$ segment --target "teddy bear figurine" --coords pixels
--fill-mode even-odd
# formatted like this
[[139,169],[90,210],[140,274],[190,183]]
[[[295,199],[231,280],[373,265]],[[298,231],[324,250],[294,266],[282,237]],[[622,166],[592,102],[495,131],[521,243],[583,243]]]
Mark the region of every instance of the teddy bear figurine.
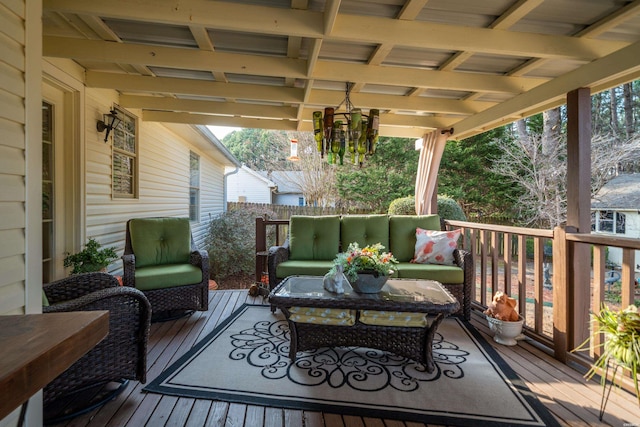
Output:
[[516,304],[516,299],[510,297],[502,291],[497,291],[484,314],[502,321],[519,321],[519,316],[515,308]]
[[343,280],[347,280],[343,273],[344,269],[342,265],[336,265],[336,269],[335,273],[330,272],[326,274],[323,279],[323,286],[327,291],[339,294],[344,294]]

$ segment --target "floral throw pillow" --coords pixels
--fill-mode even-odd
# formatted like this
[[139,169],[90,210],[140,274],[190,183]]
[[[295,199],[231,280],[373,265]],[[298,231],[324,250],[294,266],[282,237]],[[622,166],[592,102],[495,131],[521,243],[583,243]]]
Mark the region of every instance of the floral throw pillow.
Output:
[[457,241],[461,233],[461,229],[450,231],[438,231],[416,228],[416,242],[414,255],[413,263],[454,265],[453,251],[457,248]]

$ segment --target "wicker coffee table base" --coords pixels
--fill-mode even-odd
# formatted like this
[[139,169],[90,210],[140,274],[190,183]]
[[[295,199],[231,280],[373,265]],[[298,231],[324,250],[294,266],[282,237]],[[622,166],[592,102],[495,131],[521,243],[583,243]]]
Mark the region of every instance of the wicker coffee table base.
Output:
[[[358,346],[387,351],[408,358],[424,365],[427,372],[431,373],[435,368],[433,357],[432,346],[435,334],[439,325],[446,316],[441,312],[425,327],[374,326],[358,322],[352,326],[321,325],[288,321],[291,334],[289,357],[295,362],[297,352],[325,347]],[[288,319],[288,310],[282,309]]]

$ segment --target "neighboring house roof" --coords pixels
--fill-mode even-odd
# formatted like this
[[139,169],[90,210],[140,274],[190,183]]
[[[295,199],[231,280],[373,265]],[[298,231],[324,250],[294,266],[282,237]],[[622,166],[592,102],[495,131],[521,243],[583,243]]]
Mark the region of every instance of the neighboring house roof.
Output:
[[299,183],[302,182],[303,174],[301,171],[261,171],[259,172],[262,176],[270,178],[277,186],[276,193],[281,194],[302,194],[303,192]]
[[635,210],[640,209],[640,174],[624,174],[616,177],[603,186],[591,201],[591,207],[599,209],[628,209]]
[[237,167],[241,167],[241,163],[228,149],[206,126],[198,125],[194,125],[194,128],[202,135],[211,142],[211,143],[220,153],[225,158],[233,165]]

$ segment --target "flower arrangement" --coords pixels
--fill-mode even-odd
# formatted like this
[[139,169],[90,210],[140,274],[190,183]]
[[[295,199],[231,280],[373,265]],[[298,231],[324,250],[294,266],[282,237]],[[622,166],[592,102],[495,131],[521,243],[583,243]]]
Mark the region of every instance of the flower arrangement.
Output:
[[382,244],[378,243],[361,248],[359,247],[358,243],[354,242],[349,244],[346,252],[339,253],[334,260],[334,267],[329,271],[335,273],[337,265],[342,266],[344,274],[351,283],[355,282],[359,272],[371,272],[374,274],[388,276],[393,274],[394,265],[398,263],[394,256],[389,252],[383,252],[385,248]]

